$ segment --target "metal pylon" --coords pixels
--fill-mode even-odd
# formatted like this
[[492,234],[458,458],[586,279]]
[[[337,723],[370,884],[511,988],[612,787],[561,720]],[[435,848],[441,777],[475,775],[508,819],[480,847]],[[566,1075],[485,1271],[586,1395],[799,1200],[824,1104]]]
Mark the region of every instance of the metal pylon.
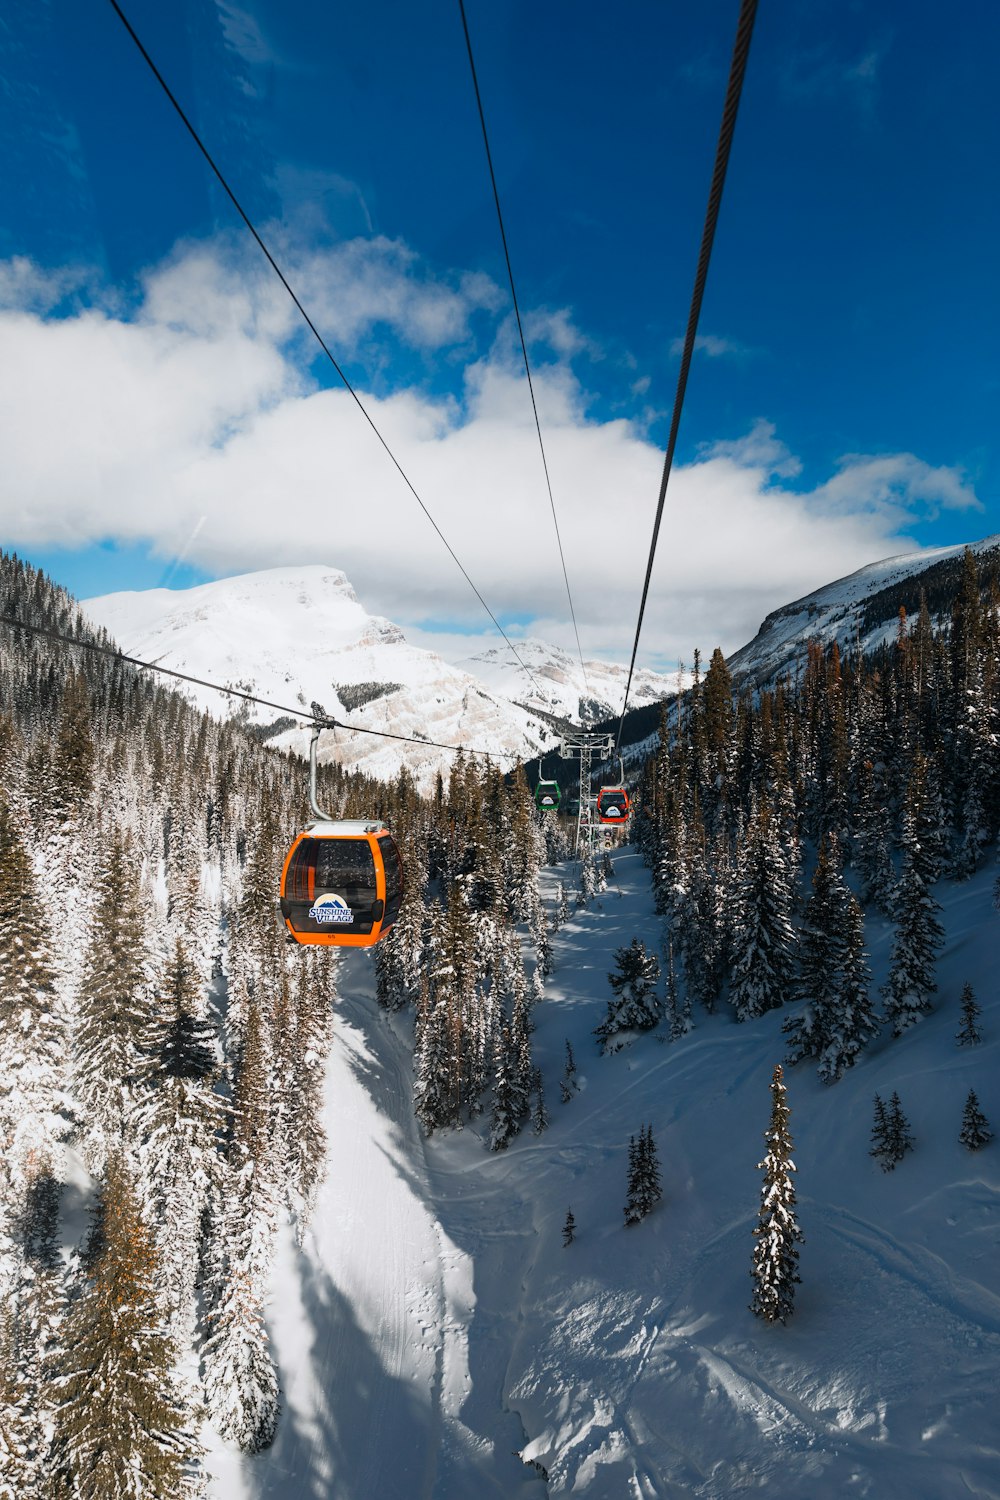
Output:
[[581,843],[581,833],[585,832],[588,848],[592,846],[594,827],[592,817],[590,780],[592,760],[595,754],[607,759],[613,752],[613,738],[609,735],[596,735],[582,733],[565,736],[559,748],[560,757],[569,759],[578,756],[580,761],[579,802],[574,857],[578,857]]

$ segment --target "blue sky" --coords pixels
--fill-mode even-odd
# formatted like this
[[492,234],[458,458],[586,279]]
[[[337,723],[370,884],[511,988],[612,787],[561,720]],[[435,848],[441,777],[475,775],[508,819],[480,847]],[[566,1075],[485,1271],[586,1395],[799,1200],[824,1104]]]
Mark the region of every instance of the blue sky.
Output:
[[[947,26],[937,6],[761,1],[680,440],[643,656],[652,664],[743,641],[769,608],[887,552],[974,539],[1000,530],[1000,496],[996,163],[1000,109],[990,66],[1000,40],[1000,11],[974,0]],[[50,0],[6,16],[0,36],[0,144],[7,167],[0,219],[0,279],[9,375],[0,388],[0,538],[80,594],[194,581],[273,563],[321,561],[344,567],[365,603],[431,644],[484,626],[464,581],[366,435],[265,276],[256,253],[105,0]],[[456,2],[348,6],[269,0],[130,0],[125,10],[291,275],[494,611],[519,630],[569,642],[568,610],[510,322],[508,293]],[[631,637],[738,6],[733,0],[697,4],[467,3],[521,304],[527,318],[560,519],[586,654],[621,656]]]

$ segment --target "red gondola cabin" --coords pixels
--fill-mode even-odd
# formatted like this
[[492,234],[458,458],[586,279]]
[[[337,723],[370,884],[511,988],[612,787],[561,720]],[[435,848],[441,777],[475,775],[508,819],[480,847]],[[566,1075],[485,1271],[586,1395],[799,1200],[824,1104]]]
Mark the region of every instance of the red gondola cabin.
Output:
[[629,816],[630,800],[626,789],[622,786],[616,787],[603,787],[598,791],[596,810],[600,822],[607,824],[623,824]]

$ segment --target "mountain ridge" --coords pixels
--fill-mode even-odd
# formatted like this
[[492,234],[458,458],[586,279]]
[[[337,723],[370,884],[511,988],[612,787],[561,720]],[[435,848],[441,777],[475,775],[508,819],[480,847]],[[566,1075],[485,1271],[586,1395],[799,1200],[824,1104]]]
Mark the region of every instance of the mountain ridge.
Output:
[[[340,728],[322,734],[318,755],[385,780],[397,775],[404,754],[395,735],[412,740],[404,759],[420,790],[429,791],[439,773],[447,774],[452,758],[450,750],[415,743],[423,739],[487,753],[506,766],[544,754],[565,733],[580,692],[568,654],[539,641],[518,644],[539,676],[547,668],[550,692],[534,685],[514,696],[493,686],[490,676],[514,687],[525,668],[499,666],[500,649],[485,654],[487,679],[409,642],[398,625],[384,617],[368,615],[343,571],[321,564],[256,571],[182,590],[161,589],[101,596],[82,601],[83,612],[112,636],[124,650],[152,663],[254,694],[308,717],[314,701],[333,717],[349,713],[358,732]],[[235,710],[275,746],[306,753],[309,732],[244,701]],[[218,716],[220,704],[217,692],[191,684],[187,692],[199,706]],[[642,691],[670,690],[670,679],[645,672]],[[614,684],[624,669],[593,663]]]

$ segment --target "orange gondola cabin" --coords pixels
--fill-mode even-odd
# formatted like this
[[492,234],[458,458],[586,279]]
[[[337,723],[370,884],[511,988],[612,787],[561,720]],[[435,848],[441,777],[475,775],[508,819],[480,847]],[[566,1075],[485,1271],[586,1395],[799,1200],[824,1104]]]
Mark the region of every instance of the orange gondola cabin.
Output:
[[389,931],[400,913],[404,890],[402,865],[396,843],[386,826],[380,821],[333,820],[313,823],[295,839],[283,866],[280,889],[280,908],[291,939],[300,944],[365,947],[375,946]]
[[630,804],[628,793],[624,786],[600,788],[597,798],[596,811],[600,822],[606,824],[622,824],[628,819]]

